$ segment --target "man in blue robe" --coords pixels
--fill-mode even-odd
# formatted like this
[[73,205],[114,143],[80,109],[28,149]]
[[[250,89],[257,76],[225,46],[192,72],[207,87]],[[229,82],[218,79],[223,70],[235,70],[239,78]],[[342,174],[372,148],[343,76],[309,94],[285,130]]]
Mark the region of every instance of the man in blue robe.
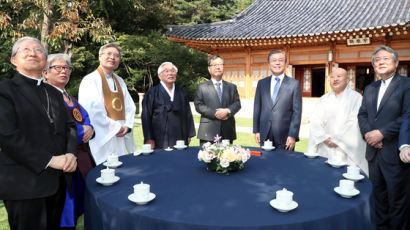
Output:
[[165,148],[174,146],[177,140],[184,140],[186,144],[190,143],[191,137],[195,136],[195,129],[192,115],[187,96],[183,89],[175,85],[176,77],[178,69],[175,65],[170,62],[163,62],[158,69],[158,75],[161,83],[148,90],[142,102],[142,123],[144,138],[144,142],[147,144],[151,144],[152,148]]

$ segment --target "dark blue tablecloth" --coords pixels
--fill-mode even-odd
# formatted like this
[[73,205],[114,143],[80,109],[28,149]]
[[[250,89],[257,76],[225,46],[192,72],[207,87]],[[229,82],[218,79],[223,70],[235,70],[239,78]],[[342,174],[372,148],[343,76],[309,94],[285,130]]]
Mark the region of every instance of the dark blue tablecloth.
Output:
[[[350,199],[342,198],[333,190],[338,184],[347,167],[336,169],[325,164],[325,158],[308,159],[298,152],[281,151],[263,152],[263,156],[252,156],[243,170],[232,173],[228,176],[208,171],[204,162],[199,162],[197,158],[198,147],[191,147],[186,150],[167,152],[160,149],[147,156],[136,156],[128,155],[119,158],[124,164],[115,171],[121,180],[112,186],[106,187],[95,182],[100,175],[101,165],[92,170],[87,177],[86,186],[85,229],[89,230],[114,229],[128,230],[133,229],[199,230],[208,229],[250,229],[293,229],[335,230],[342,229],[371,229],[369,199],[372,188],[368,178],[356,183],[356,187],[361,191],[359,195]],[[269,201],[276,197],[275,191],[285,188],[294,192],[294,199],[299,205],[298,209],[282,214],[270,206]],[[133,185],[142,181],[151,185],[151,192],[156,193],[156,198],[145,206],[137,205],[128,200],[128,195],[133,193]]]

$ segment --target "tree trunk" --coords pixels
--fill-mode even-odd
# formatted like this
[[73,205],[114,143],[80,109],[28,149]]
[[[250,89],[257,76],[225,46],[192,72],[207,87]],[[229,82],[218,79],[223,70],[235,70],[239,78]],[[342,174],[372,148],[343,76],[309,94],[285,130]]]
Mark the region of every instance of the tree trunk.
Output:
[[47,15],[47,12],[52,12],[53,8],[53,6],[49,1],[45,1],[44,4],[44,9],[42,26],[41,31],[41,42],[47,51],[49,51],[49,46],[46,40],[46,38],[49,34],[50,31],[51,19],[50,20],[51,15]]

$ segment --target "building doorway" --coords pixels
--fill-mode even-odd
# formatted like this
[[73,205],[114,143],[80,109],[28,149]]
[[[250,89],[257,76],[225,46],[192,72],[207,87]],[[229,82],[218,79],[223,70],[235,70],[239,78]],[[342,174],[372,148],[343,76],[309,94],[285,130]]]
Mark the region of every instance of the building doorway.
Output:
[[374,71],[372,66],[356,66],[356,91],[362,94],[364,93],[364,90],[366,86],[375,81],[375,76]]
[[321,97],[325,92],[325,68],[312,68],[312,92],[311,96],[314,97]]

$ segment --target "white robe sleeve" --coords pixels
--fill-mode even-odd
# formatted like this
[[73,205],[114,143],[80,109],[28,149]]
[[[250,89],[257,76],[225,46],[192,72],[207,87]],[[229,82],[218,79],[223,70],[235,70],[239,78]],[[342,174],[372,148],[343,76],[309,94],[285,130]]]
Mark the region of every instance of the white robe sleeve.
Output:
[[310,124],[311,122],[310,131],[308,146],[308,152],[313,153],[318,153],[318,149],[320,144],[321,144],[327,139],[330,137],[326,132],[324,126],[325,126],[327,121],[326,120],[324,106],[325,102],[327,98],[327,93],[320,98],[320,99],[315,106],[310,118]]

